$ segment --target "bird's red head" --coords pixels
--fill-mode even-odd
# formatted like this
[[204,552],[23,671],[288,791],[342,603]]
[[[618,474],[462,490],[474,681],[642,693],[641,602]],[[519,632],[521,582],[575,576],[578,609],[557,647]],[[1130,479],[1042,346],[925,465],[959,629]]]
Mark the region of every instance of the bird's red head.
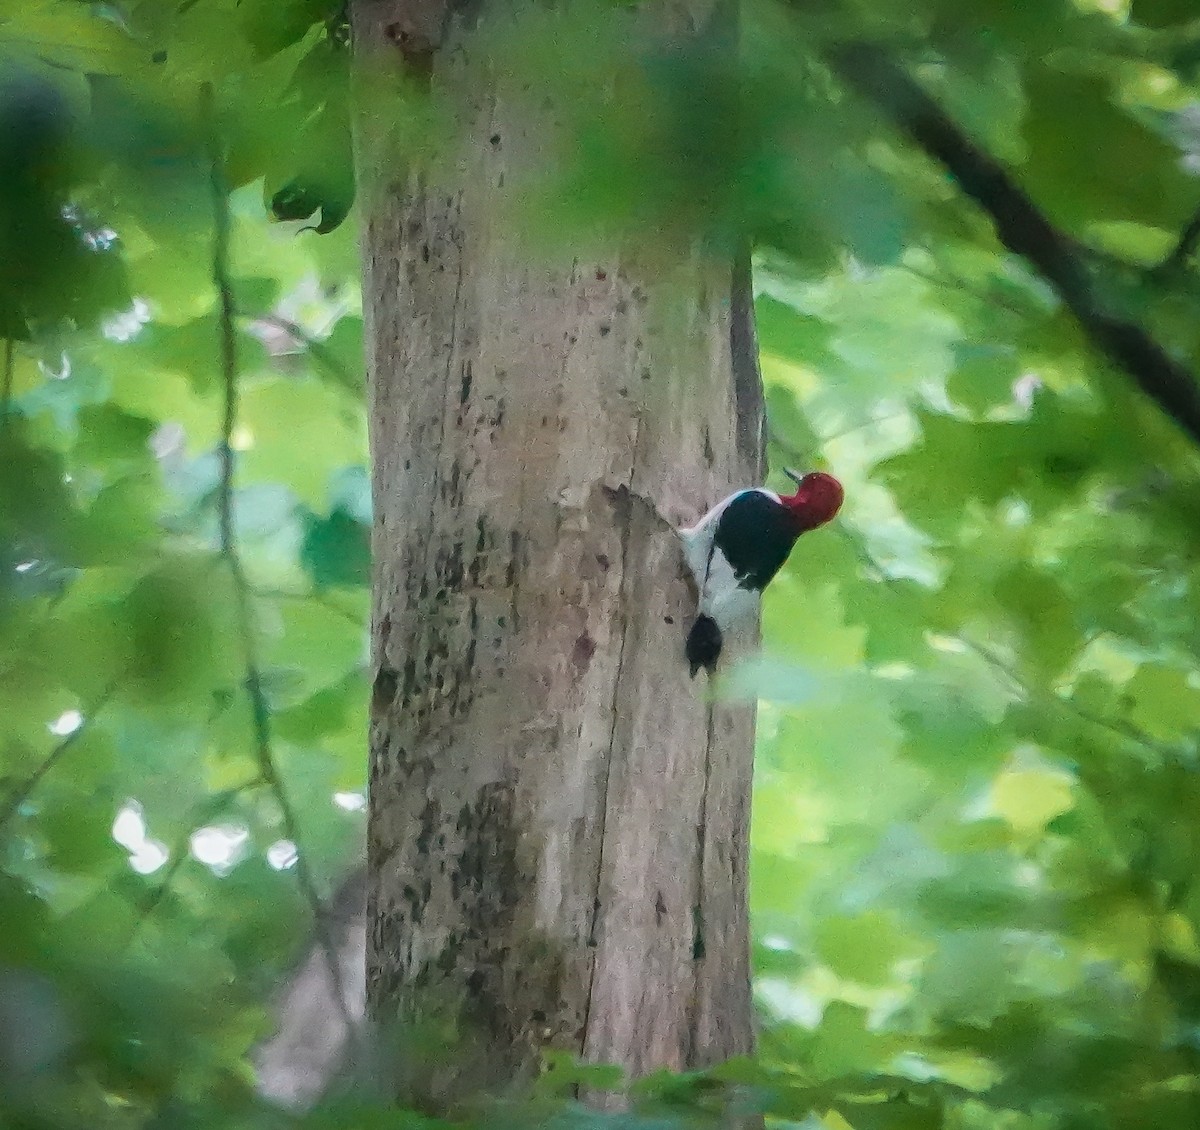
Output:
[[798,485],[794,495],[781,497],[780,501],[792,514],[802,532],[814,529],[832,520],[841,508],[844,498],[844,491],[840,481],[825,472],[812,472],[802,476],[791,470],[785,469],[785,473]]

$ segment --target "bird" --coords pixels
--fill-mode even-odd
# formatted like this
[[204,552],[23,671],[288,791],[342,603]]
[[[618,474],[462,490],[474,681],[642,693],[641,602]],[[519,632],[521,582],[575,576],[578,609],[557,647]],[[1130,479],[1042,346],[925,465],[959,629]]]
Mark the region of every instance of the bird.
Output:
[[784,469],[797,486],[794,494],[782,496],[765,487],[745,488],[732,493],[707,512],[696,524],[678,530],[683,543],[685,560],[695,579],[699,595],[697,616],[690,629],[684,649],[693,679],[702,667],[713,675],[722,649],[724,631],[753,612],[756,598],[781,569],[798,537],[833,520],[845,500],[842,484],[832,475],[818,471],[803,474]]

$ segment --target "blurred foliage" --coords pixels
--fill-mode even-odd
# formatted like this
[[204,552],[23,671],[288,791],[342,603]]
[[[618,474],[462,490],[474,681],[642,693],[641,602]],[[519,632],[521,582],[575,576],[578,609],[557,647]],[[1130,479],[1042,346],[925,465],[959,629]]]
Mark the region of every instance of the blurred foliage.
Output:
[[[747,9],[738,58],[721,41],[647,59],[621,54],[626,5],[581,7],[504,57],[537,93],[571,91],[562,166],[524,205],[529,224],[585,242],[615,228],[644,247],[700,232],[716,247],[752,235],[774,455],[838,472],[850,499],[836,530],[804,539],[767,599],[752,868],[760,1057],[703,1075],[655,1077],[639,1086],[640,1114],[614,1117],[561,1105],[575,1084],[610,1081],[551,1059],[532,1108],[497,1120],[545,1124],[716,1125],[730,1106],[791,1127],[1034,1130],[1200,1125],[1200,498],[1197,453],[1090,349],[1041,281],[999,246],[939,167],[889,132],[821,66],[822,45],[859,36],[887,44],[974,138],[1002,158],[1095,271],[1099,286],[1193,368],[1200,368],[1200,277],[1181,236],[1200,203],[1200,16],[1191,0],[828,1]],[[340,1098],[293,1119],[258,1100],[248,1053],[270,1032],[273,992],[306,945],[313,907],[361,856],[369,515],[343,13],[326,0],[2,0],[0,31],[0,713],[0,1127],[400,1126],[428,1122]],[[227,213],[239,413],[227,438],[213,222]],[[397,85],[399,135],[432,117]],[[219,537],[227,500],[242,581]],[[237,470],[231,498],[223,499],[223,439]],[[620,62],[620,82],[591,81]]]

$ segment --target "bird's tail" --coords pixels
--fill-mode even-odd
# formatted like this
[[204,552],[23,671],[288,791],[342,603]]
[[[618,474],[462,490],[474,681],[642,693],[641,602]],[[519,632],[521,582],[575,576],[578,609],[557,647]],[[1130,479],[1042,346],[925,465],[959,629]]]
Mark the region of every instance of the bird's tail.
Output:
[[686,642],[685,653],[690,665],[692,678],[703,667],[712,675],[722,648],[722,633],[716,621],[709,615],[701,613],[691,627]]

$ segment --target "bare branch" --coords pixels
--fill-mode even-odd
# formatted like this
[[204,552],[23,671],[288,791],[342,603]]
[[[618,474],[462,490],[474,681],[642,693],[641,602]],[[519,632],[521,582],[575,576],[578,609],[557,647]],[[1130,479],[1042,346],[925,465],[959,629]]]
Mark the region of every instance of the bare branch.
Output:
[[856,42],[831,49],[825,57],[833,70],[847,85],[874,104],[892,123],[954,176],[963,192],[989,214],[1001,244],[1030,261],[1054,288],[1095,346],[1128,374],[1148,397],[1196,442],[1200,444],[1200,386],[1188,367],[1171,356],[1143,327],[1110,308],[1100,296],[1109,288],[1095,285],[1085,250],[1073,240],[1053,226],[1002,165],[969,138],[902,66],[880,46]]
[[0,810],[0,829],[4,828],[17,813],[41,781],[62,759],[76,743],[96,716],[112,698],[119,684],[120,679],[114,679],[100,694],[87,712],[83,713],[79,725],[62,739],[50,752],[37,768],[5,799]]
[[783,436],[773,424],[769,415],[764,413],[764,423],[763,430],[767,448],[774,446],[778,448],[786,458],[800,466],[808,466],[811,456],[802,452],[787,438]]
[[1152,274],[1161,277],[1169,276],[1182,270],[1200,245],[1200,209],[1197,209],[1188,223],[1183,229],[1173,249],[1154,270]]
[[329,348],[323,339],[316,337],[298,323],[276,314],[267,314],[256,317],[253,321],[275,328],[290,337],[340,384],[349,389],[362,388],[362,376],[355,374],[351,374]]
[[274,758],[270,709],[264,688],[253,621],[252,592],[246,577],[235,536],[234,509],[235,460],[231,441],[238,414],[236,311],[229,262],[230,215],[223,147],[220,141],[212,87],[205,83],[202,89],[202,112],[208,137],[210,172],[210,192],[214,229],[212,271],[218,300],[219,352],[224,398],[217,499],[219,526],[219,551],[232,576],[237,610],[237,619],[244,666],[243,686],[250,701],[255,750],[262,781],[270,788],[278,805],[286,835],[296,846],[297,858],[295,866],[298,884],[313,916],[315,934],[323,950],[342,1017],[350,1030],[353,1026],[334,944],[326,929],[325,912],[313,872],[302,849],[299,822]]
[[246,792],[266,784],[261,776],[257,775],[241,783],[211,795],[195,807],[177,841],[170,847],[167,867],[160,877],[160,881],[149,894],[142,908],[142,914],[135,924],[130,938],[136,937],[138,929],[156,910],[170,888],[177,872],[188,857],[188,846],[193,830],[220,815],[231,801]]

